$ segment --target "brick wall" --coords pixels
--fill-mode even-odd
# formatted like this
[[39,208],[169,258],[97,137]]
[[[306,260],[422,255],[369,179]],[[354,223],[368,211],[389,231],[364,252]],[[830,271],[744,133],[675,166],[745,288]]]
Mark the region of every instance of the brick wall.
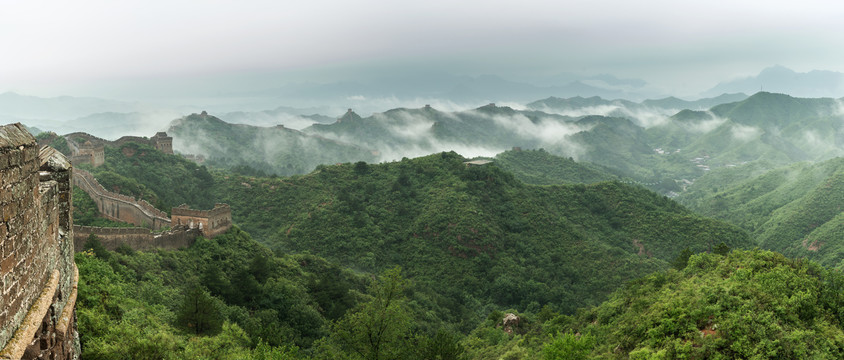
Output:
[[201,228],[206,237],[211,238],[227,231],[232,225],[231,210],[229,205],[217,203],[213,209],[209,210],[199,210],[191,209],[184,205],[177,207],[171,209],[171,223],[175,225],[183,225],[196,228]]
[[89,194],[96,204],[101,215],[110,219],[130,223],[134,225],[151,229],[160,229],[171,225],[171,220],[166,213],[156,208],[144,200],[138,200],[132,197],[108,191],[89,173],[80,169],[75,169],[73,175],[73,184],[79,187],[84,191]]
[[0,350],[0,359],[43,358],[59,359],[76,358],[79,344],[76,331],[75,306],[77,276],[73,259],[73,243],[70,182],[71,167],[63,155],[49,148],[39,152],[35,139],[19,124],[0,126]]
[[177,227],[170,231],[159,233],[152,233],[149,229],[143,228],[112,228],[81,226],[74,225],[74,235],[77,240],[75,244],[75,252],[81,252],[84,248],[85,243],[91,234],[95,235],[106,249],[113,251],[122,245],[126,245],[135,250],[144,251],[148,251],[158,249],[176,249],[189,247],[194,243],[196,238],[202,234],[198,228],[190,229],[186,227]]

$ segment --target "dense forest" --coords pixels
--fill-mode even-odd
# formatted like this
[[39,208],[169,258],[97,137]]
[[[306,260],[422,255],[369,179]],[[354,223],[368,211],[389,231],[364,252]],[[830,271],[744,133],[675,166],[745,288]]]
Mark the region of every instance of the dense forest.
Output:
[[[526,324],[536,314],[574,314],[576,309],[599,304],[626,282],[670,267],[673,260],[686,254],[724,247],[745,248],[753,246],[747,234],[736,227],[694,215],[672,201],[647,190],[617,182],[592,182],[614,177],[594,166],[580,165],[562,157],[543,177],[565,185],[539,186],[526,184],[494,163],[473,167],[454,152],[383,164],[352,163],[321,166],[312,174],[287,178],[246,176],[218,170],[207,171],[174,155],[163,155],[152,149],[131,143],[106,151],[109,165],[94,169],[112,189],[136,188],[151,199],[167,198],[169,192],[188,198],[201,195],[232,205],[236,227],[224,236],[198,242],[186,250],[145,253],[123,248],[109,253],[90,238],[89,251],[78,255],[78,262],[99,275],[86,276],[93,291],[114,291],[88,296],[80,316],[99,316],[98,322],[123,324],[112,328],[85,322],[84,350],[91,358],[110,358],[136,346],[149,346],[144,352],[202,358],[209,347],[225,348],[230,358],[269,356],[354,356],[373,349],[356,349],[351,337],[363,330],[356,328],[381,305],[403,325],[392,334],[395,348],[374,351],[402,351],[400,358],[431,358],[421,353],[453,352],[476,358],[489,349],[463,342],[464,337],[508,307]],[[524,151],[503,156],[519,175],[552,158],[545,152]],[[152,166],[159,172],[183,172],[188,181],[211,187],[174,187],[151,176],[130,177]],[[77,217],[85,223],[101,224],[91,200],[77,191],[75,201]],[[393,285],[392,305],[379,304],[379,294]],[[186,317],[186,310],[218,314],[205,320]],[[143,341],[115,338],[138,331]],[[122,177],[136,182],[131,187],[109,179]],[[575,171],[583,173],[568,180],[555,178]],[[149,325],[133,325],[142,313]]]

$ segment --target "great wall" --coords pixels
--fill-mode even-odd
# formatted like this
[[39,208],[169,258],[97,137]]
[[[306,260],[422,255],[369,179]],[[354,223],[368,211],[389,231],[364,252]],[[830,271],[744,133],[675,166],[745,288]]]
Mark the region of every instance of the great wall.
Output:
[[[189,247],[199,235],[212,238],[227,231],[232,226],[231,209],[227,204],[216,204],[212,210],[199,210],[191,209],[184,205],[172,208],[170,217],[164,212],[154,207],[146,201],[108,191],[89,173],[80,169],[75,169],[73,175],[73,183],[92,197],[102,217],[139,226],[132,228],[115,228],[93,227],[73,225],[77,240],[75,246],[76,251],[82,251],[86,240],[91,234],[95,235],[106,249],[114,250],[124,244],[136,250],[173,249]],[[151,232],[171,227],[171,230],[160,233]]]
[[90,235],[95,235],[102,246],[107,249],[113,251],[124,245],[139,251],[146,251],[158,249],[175,249],[188,247],[193,244],[197,237],[204,234],[199,228],[191,228],[187,226],[179,226],[172,230],[154,234],[150,229],[134,227],[130,228],[96,227],[74,225],[73,230],[75,237],[75,252],[83,252],[86,241]]
[[102,216],[111,220],[126,222],[142,227],[157,230],[171,225],[171,219],[165,212],[156,208],[144,200],[138,200],[132,197],[112,192],[107,190],[88,172],[80,169],[75,169],[73,173],[73,184],[89,194],[96,204],[101,215]]
[[75,309],[78,274],[74,261],[74,241],[71,210],[71,165],[63,155],[46,146],[39,152],[35,138],[19,124],[0,126],[0,233],[0,350],[0,359],[77,359],[80,351]]
[[[0,359],[79,359],[80,349],[75,310],[78,273],[74,261],[74,253],[81,251],[90,235],[96,235],[103,246],[112,251],[124,245],[136,250],[171,249],[189,247],[199,235],[211,238],[225,232],[232,226],[230,207],[220,203],[210,210],[197,210],[182,206],[173,208],[170,216],[145,201],[108,191],[89,172],[73,168],[68,158],[56,150],[46,146],[39,148],[35,138],[20,123],[0,126]],[[72,159],[98,166],[104,162],[104,146],[134,141],[150,144],[160,151],[172,154],[172,139],[159,132],[152,139],[127,137],[111,142],[78,132],[73,140],[68,140]],[[74,225],[72,217],[72,185],[80,187],[92,197],[103,217],[142,226],[133,228],[106,228]],[[158,233],[152,231],[169,228]]]
[[[190,209],[185,205],[173,208],[170,216],[144,200],[109,191],[96,180],[93,175],[83,169],[75,169],[72,178],[73,184],[83,190],[93,199],[101,216],[111,220],[134,224],[137,228],[110,228],[74,226],[74,232],[78,235],[75,247],[76,251],[81,251],[89,235],[95,235],[106,249],[114,250],[123,245],[137,250],[174,249],[190,246],[199,235],[211,238],[228,230],[231,226],[231,210],[227,204],[216,204],[212,210],[200,210]],[[101,165],[104,160],[98,162],[105,146],[120,146],[128,142],[134,142],[151,145],[162,152],[172,154],[172,138],[165,133],[159,132],[149,139],[131,136],[126,136],[114,141],[104,140],[85,133],[73,133],[65,136],[73,158],[96,167]],[[169,229],[167,232],[155,233],[150,230]],[[95,149],[91,153],[85,149]]]

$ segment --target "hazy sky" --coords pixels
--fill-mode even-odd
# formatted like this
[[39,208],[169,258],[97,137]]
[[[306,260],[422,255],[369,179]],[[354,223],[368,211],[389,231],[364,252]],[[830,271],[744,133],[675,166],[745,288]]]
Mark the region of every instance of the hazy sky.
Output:
[[672,93],[697,93],[733,77],[756,74],[763,68],[777,63],[801,72],[816,69],[844,71],[844,5],[835,1],[631,1],[625,0],[591,1],[438,1],[357,1],[309,0],[238,1],[132,0],[78,1],[0,0],[0,90],[43,96],[132,94],[133,89],[198,88],[220,92],[277,86],[287,81],[335,81],[371,76],[385,69],[396,72],[441,71],[467,75],[494,74],[513,80],[532,79],[562,73],[589,74],[609,73],[628,78],[641,78]]

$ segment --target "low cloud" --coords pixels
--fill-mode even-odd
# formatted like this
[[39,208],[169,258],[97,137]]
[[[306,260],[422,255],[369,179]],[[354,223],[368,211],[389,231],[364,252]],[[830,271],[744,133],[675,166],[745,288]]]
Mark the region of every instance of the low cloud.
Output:
[[725,123],[728,119],[719,117],[711,112],[706,112],[710,116],[710,120],[703,120],[696,122],[690,123],[687,128],[689,132],[698,133],[708,133],[716,129]]
[[731,134],[734,139],[741,141],[749,141],[754,139],[758,137],[762,134],[762,130],[755,127],[742,125],[738,124],[734,124],[731,128]]
[[541,118],[536,122],[521,114],[517,114],[512,116],[492,116],[491,119],[499,126],[525,138],[535,138],[544,144],[554,144],[562,140],[567,136],[574,134],[578,132],[590,129],[592,127],[586,127],[573,123],[569,123],[553,120],[546,118]]
[[646,128],[663,125],[669,122],[669,117],[678,111],[670,109],[643,107],[639,107],[632,109],[622,104],[608,104],[604,105],[589,106],[564,109],[557,109],[544,106],[537,110],[551,114],[555,114],[572,117],[581,117],[591,115],[597,115],[611,117],[623,117],[629,119],[639,126]]

